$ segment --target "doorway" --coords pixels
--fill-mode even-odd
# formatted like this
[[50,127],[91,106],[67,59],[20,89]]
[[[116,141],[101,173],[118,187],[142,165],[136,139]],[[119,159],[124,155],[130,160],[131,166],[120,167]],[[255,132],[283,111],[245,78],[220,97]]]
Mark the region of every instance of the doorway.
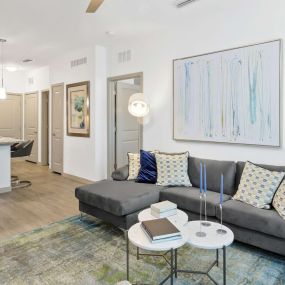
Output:
[[142,120],[131,115],[128,111],[128,102],[131,94],[143,92],[143,73],[137,73],[109,78],[108,81],[108,176],[110,177],[112,172],[116,169],[125,165],[128,163],[127,152],[133,152],[137,153],[142,148],[143,130]]
[[33,92],[35,93],[29,93],[25,94],[25,117],[24,121],[25,129],[24,134],[25,140],[33,140],[34,142],[31,154],[28,158],[27,160],[31,162],[37,163],[38,161],[38,92]]
[[15,138],[18,139],[22,139],[22,125],[23,121],[22,116],[22,94],[8,94],[7,99],[3,100],[0,100],[0,136],[7,137]]
[[49,90],[46,90],[41,92],[41,99],[42,97],[41,104],[41,111],[42,109],[41,116],[41,164],[45,166],[50,164],[49,163]]
[[64,122],[63,112],[64,114],[64,83],[58,84],[52,86],[52,112],[51,117],[52,127],[51,134],[52,132],[51,141],[51,171],[61,174],[63,173],[63,145],[64,125],[63,120]]

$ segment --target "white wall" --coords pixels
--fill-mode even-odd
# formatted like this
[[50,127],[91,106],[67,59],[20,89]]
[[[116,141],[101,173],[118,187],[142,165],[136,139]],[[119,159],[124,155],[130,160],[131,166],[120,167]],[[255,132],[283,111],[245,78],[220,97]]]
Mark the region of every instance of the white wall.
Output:
[[[25,87],[25,91],[26,93],[31,92],[45,90],[49,90],[50,88],[50,70],[49,66],[45,66],[40,68],[29,71],[26,74]],[[33,79],[33,83],[31,84],[29,84],[28,79],[31,78]]]
[[107,57],[106,48],[99,46],[95,46],[95,56],[94,61],[95,71],[95,106],[92,107],[95,108],[94,124],[95,126],[95,172],[94,180],[98,181],[107,178],[107,61],[106,63]]
[[24,93],[25,87],[26,72],[21,70],[21,71],[10,72],[5,70],[4,71],[4,85],[8,93],[20,93],[20,94]]
[[[91,180],[98,180],[106,178],[106,154],[103,153],[106,143],[105,134],[106,124],[107,124],[104,112],[107,109],[105,100],[106,94],[106,53],[104,48],[96,46],[82,49],[64,55],[53,62],[50,66],[50,80],[51,84],[63,83],[68,84],[84,81],[90,81],[90,138],[66,136],[66,123],[64,129],[64,173],[80,177]],[[72,68],[70,65],[71,60],[83,58],[87,56],[87,64]],[[66,122],[66,100],[64,100],[64,122]]]
[[[172,60],[179,58],[241,46],[285,37],[285,18],[283,14],[285,10],[285,1],[279,0],[230,0],[221,0],[217,1],[207,1],[201,10],[198,3],[183,8],[183,15],[175,27],[169,28],[159,35],[155,35],[148,37],[126,41],[113,47],[110,53],[111,59],[109,76],[113,76],[143,71],[144,75],[144,92],[149,99],[151,106],[150,117],[146,119],[147,122],[144,127],[144,149],[159,149],[165,151],[180,151],[189,150],[191,155],[206,158],[232,160],[250,160],[256,162],[285,165],[285,149],[283,144],[285,140],[284,131],[284,115],[281,123],[282,131],[282,146],[278,148],[214,143],[192,142],[179,142],[172,139],[173,109],[173,97]],[[117,53],[131,48],[132,54],[132,61],[124,63],[117,63]],[[285,102],[284,99],[281,108],[283,113]]]

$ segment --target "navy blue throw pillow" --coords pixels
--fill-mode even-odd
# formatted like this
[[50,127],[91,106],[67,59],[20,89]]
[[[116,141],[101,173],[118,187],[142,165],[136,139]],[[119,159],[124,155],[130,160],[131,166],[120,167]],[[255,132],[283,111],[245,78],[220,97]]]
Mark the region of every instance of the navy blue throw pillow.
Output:
[[149,151],[140,150],[140,165],[141,165],[140,169],[136,182],[142,183],[146,183],[155,184],[157,181],[157,170],[156,159],[154,153],[148,152]]

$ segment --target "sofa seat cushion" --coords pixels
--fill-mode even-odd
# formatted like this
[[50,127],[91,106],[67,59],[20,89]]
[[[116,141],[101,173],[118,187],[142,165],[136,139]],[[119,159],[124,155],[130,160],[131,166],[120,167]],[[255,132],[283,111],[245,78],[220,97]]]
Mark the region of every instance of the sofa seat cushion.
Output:
[[[175,187],[171,188],[168,188],[161,191],[160,196],[160,201],[168,200],[172,202],[177,204],[178,208],[190,211],[199,214],[200,208],[199,189],[194,187]],[[220,194],[212,191],[207,191],[207,215],[214,217],[216,216],[216,207],[219,203]],[[224,200],[226,201],[230,199],[229,195],[224,194]],[[203,206],[204,208],[204,203]]]
[[157,203],[159,200],[159,194],[162,187],[157,187],[159,186],[149,184],[137,183],[130,181],[113,181],[105,180],[93,184],[81,186],[76,188],[75,192],[75,196],[82,202],[118,216],[123,216],[145,208],[149,206],[153,203]]
[[[244,228],[253,230],[267,234],[277,237],[285,239],[285,222],[279,215],[275,210],[258,209],[248,204],[239,201],[231,200],[224,203],[223,208],[223,221],[227,223],[239,226]],[[217,211],[217,217],[220,218],[220,213],[221,212]]]

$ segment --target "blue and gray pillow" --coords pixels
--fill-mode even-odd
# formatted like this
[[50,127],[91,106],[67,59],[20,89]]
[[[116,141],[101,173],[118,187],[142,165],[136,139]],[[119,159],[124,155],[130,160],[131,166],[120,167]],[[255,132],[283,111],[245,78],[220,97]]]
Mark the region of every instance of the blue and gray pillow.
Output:
[[140,169],[137,177],[136,182],[140,183],[144,183],[155,184],[157,181],[157,168],[155,154],[154,152],[144,151],[146,150],[140,150]]

